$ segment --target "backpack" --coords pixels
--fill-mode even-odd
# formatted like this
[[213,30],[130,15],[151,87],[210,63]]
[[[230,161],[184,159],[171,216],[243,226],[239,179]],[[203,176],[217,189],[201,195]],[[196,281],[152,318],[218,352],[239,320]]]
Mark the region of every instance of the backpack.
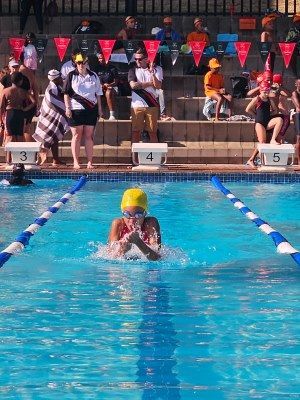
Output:
[[52,23],[53,18],[58,16],[58,6],[56,2],[56,0],[50,0],[50,1],[46,8],[45,9],[45,21],[48,25],[51,21]]
[[248,84],[248,79],[244,77],[230,77],[232,88],[232,94],[234,98],[245,98],[247,93],[249,89]]

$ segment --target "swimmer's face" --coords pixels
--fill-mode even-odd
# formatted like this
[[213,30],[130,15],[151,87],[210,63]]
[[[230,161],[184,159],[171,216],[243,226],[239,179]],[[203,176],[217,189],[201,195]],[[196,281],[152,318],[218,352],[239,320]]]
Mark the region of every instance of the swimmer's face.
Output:
[[146,214],[145,210],[141,207],[133,206],[129,206],[125,208],[124,208],[122,213],[125,222],[129,229],[136,229],[141,227],[145,218]]

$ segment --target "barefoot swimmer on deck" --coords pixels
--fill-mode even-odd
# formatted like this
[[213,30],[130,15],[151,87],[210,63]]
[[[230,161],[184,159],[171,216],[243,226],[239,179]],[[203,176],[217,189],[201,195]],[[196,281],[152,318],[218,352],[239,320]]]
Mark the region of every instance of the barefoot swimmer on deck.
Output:
[[154,261],[160,259],[159,248],[160,250],[161,240],[160,227],[158,221],[155,217],[147,217],[148,202],[146,193],[142,190],[138,188],[132,188],[125,191],[122,198],[121,205],[122,217],[114,219],[111,226],[108,242],[109,244],[109,251],[112,256],[118,258],[126,255],[127,251],[131,250],[133,243],[149,261]]

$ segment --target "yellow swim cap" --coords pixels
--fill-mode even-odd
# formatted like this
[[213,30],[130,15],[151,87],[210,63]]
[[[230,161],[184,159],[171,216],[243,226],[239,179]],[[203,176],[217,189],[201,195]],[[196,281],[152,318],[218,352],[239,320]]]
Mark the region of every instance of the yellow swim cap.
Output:
[[147,211],[148,205],[147,197],[146,193],[142,190],[138,188],[132,188],[126,190],[123,195],[121,203],[121,208],[122,212],[126,207],[134,207],[132,206],[140,207]]

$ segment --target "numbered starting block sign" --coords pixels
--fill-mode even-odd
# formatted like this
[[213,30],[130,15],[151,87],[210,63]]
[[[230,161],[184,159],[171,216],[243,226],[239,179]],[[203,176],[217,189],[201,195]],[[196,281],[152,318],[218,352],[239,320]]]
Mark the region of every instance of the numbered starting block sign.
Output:
[[265,171],[271,171],[271,170],[275,171],[286,170],[289,166],[293,165],[294,156],[295,150],[293,144],[283,144],[279,145],[269,144],[258,144],[258,150],[260,154],[261,160],[261,166],[258,170]]
[[[142,169],[155,170],[161,168],[161,166],[165,164],[167,160],[168,145],[165,143],[132,143],[132,149],[133,161],[136,166],[132,169]],[[136,163],[136,157],[139,160]]]
[[40,150],[41,144],[37,142],[11,142],[5,145],[5,150],[11,152],[12,162],[14,164],[21,163],[28,167],[25,169],[37,169],[38,167],[36,164],[37,154]]

